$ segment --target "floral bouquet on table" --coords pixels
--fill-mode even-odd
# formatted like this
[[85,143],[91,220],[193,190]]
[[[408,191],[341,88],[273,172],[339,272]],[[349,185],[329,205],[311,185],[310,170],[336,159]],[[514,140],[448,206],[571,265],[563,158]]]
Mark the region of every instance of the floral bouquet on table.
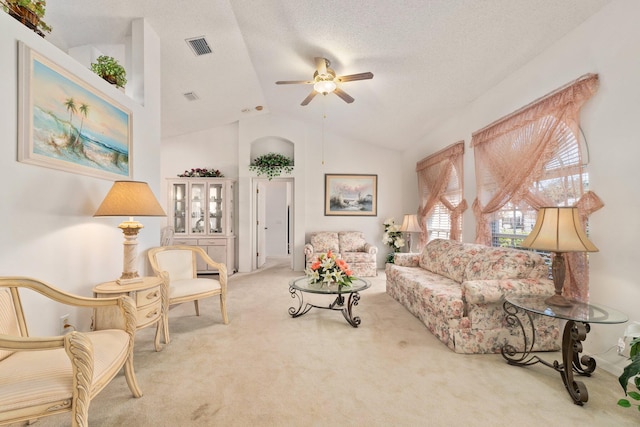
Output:
[[348,265],[344,260],[340,259],[330,250],[325,254],[321,254],[311,265],[305,272],[309,279],[309,283],[319,283],[328,285],[335,282],[338,285],[339,289],[344,286],[351,286],[353,278],[352,273]]
[[392,252],[387,255],[387,263],[394,263],[394,254],[400,251],[401,248],[405,246],[405,242],[402,231],[400,231],[400,226],[396,224],[394,218],[389,218],[384,221],[384,232],[382,242],[392,248]]

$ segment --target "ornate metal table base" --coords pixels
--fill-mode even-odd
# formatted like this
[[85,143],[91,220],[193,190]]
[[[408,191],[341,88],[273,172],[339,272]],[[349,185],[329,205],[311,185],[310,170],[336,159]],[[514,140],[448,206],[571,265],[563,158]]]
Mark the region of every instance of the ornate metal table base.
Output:
[[[501,351],[502,355],[510,365],[525,366],[541,363],[554,369],[560,373],[565,387],[575,404],[582,406],[588,399],[588,393],[585,385],[580,381],[574,380],[574,372],[583,376],[588,376],[596,370],[596,361],[588,355],[578,356],[583,350],[582,343],[590,330],[589,324],[584,322],[567,320],[563,334],[562,348],[563,364],[556,361],[552,363],[547,362],[532,353],[535,342],[535,329],[530,312],[519,308],[505,301],[503,307],[507,315],[506,319],[509,326],[515,326],[519,327],[524,338],[524,350],[520,352],[513,346],[508,344],[504,345]],[[527,338],[527,331],[521,318],[525,313],[531,328],[531,338]]]
[[303,298],[303,293],[295,288],[291,287],[289,289],[292,298],[298,298],[299,302],[299,307],[290,307],[288,311],[291,316],[295,318],[304,315],[313,308],[328,309],[330,310],[341,311],[344,317],[354,328],[361,324],[361,319],[357,316],[353,316],[352,307],[357,306],[360,299],[360,296],[358,292],[349,292],[349,295],[346,307],[344,294],[338,294],[335,300],[328,306],[320,306],[309,303],[304,303]]

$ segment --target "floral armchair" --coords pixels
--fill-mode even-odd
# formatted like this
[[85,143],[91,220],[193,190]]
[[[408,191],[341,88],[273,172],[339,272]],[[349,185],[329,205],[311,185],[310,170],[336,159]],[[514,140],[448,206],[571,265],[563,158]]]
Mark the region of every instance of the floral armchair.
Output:
[[315,258],[326,253],[330,250],[346,262],[350,267],[355,277],[370,277],[377,276],[377,265],[376,256],[379,249],[366,241],[363,233],[358,231],[342,231],[340,232],[315,232],[310,234],[310,242],[305,245],[304,250],[306,261],[306,268],[310,267]]

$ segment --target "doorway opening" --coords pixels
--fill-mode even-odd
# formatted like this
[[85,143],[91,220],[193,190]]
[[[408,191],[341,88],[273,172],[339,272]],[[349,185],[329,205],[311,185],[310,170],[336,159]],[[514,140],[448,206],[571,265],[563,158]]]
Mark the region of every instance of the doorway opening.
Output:
[[271,180],[259,178],[253,178],[253,193],[255,197],[255,256],[252,263],[252,270],[261,269],[268,260],[279,263],[287,262],[293,270],[293,258],[294,226],[293,222],[294,216],[293,208],[294,204],[293,188],[294,182],[293,178],[275,178]]

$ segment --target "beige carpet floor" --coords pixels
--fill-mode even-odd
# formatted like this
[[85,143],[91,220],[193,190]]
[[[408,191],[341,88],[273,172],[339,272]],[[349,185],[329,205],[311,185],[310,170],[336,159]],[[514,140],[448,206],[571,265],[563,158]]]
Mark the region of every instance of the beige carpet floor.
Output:
[[[384,271],[372,280],[372,287],[363,292],[354,313],[363,319],[359,328],[350,327],[339,312],[315,309],[299,318],[290,318],[287,308],[298,305],[288,292],[288,280],[301,274],[288,269],[288,264],[270,261],[262,271],[230,277],[228,296],[229,325],[222,325],[217,298],[201,302],[201,317],[195,317],[192,304],[185,304],[170,310],[171,343],[158,352],[153,351],[153,328],[139,331],[136,337],[135,362],[138,381],[144,393],[141,399],[132,398],[123,376],[119,376],[92,401],[89,412],[91,426],[515,426],[640,426],[640,411],[618,407],[616,403],[623,393],[615,377],[600,369],[584,380],[589,392],[589,401],[582,407],[573,404],[557,372],[540,364],[525,368],[510,366],[498,355],[457,355],[442,344],[410,313],[386,294]],[[69,414],[39,420],[38,426],[62,426],[70,424]],[[547,353],[543,356],[550,360],[561,358],[558,353]],[[316,296],[315,302],[329,303],[328,297]]]

